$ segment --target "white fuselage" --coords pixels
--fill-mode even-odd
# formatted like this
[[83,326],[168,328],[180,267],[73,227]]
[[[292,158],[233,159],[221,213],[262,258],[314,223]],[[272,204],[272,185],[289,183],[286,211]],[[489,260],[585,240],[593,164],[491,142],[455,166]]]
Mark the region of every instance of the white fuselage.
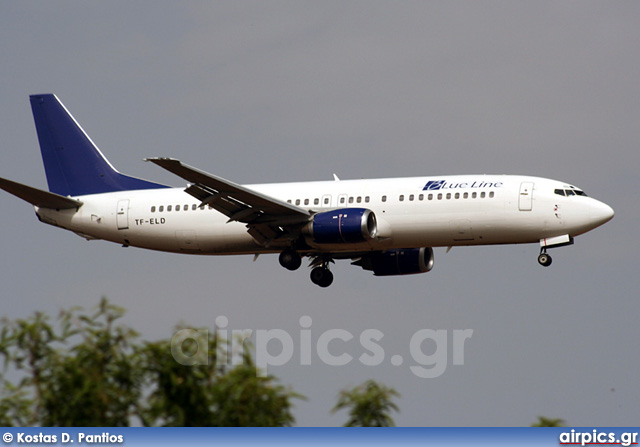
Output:
[[[247,188],[314,212],[353,207],[371,209],[377,218],[378,230],[375,239],[355,244],[319,245],[309,241],[313,252],[347,253],[386,250],[397,248],[530,243],[564,235],[572,237],[586,232],[609,220],[614,213],[608,205],[583,195],[561,195],[553,191],[580,190],[562,182],[536,177],[501,175],[452,176],[310,182],[252,185]],[[207,206],[200,208],[200,202],[179,188],[106,193],[77,197],[85,204],[77,210],[35,209],[43,221],[75,232],[90,239],[102,239],[127,245],[162,251],[212,255],[269,253],[281,251],[281,247],[262,247],[249,235],[245,224],[229,221],[226,216]]]

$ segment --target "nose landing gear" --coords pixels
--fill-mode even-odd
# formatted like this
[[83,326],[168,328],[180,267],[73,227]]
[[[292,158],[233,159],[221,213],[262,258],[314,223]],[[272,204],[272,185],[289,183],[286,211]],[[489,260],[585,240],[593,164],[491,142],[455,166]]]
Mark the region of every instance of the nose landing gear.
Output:
[[540,255],[538,256],[538,260],[539,264],[545,267],[551,266],[552,260],[551,256],[546,253],[546,249],[542,247]]

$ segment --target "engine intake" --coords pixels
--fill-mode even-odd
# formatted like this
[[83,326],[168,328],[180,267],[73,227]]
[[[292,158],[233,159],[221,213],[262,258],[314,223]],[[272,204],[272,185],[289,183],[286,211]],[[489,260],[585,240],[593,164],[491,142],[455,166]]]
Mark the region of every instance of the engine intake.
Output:
[[429,272],[433,268],[434,262],[434,256],[433,249],[429,247],[423,247],[421,248],[397,249],[390,250],[383,252],[375,252],[360,259],[352,264],[361,266],[365,270],[373,271],[375,276],[382,276],[405,275]]
[[371,210],[362,208],[345,208],[319,213],[314,215],[312,221],[307,225],[306,230],[314,242],[322,244],[331,244],[354,243],[365,242],[374,238],[377,233],[377,224],[375,215]]

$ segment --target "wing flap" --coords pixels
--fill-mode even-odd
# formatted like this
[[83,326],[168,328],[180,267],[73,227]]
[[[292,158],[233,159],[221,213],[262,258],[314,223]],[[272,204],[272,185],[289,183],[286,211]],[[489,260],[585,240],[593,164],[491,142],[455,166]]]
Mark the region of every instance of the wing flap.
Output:
[[279,246],[288,247],[299,235],[300,227],[309,220],[311,213],[306,210],[213,175],[184,164],[178,160],[169,158],[150,158],[145,160],[155,164],[187,180],[190,184],[184,191],[201,201],[201,206],[208,206],[229,217],[228,223],[234,221],[246,224],[247,230],[257,243],[267,247]]
[[[234,221],[246,223],[252,223],[258,220],[262,222],[277,222],[281,220],[289,224],[296,221],[300,223],[308,221],[310,215],[308,211],[250,189],[230,181],[199,170],[193,167],[184,164],[177,159],[165,158],[149,158],[145,160],[155,164],[181,177],[191,183],[185,191],[200,200],[203,205],[209,205]],[[251,208],[252,213],[244,211]]]
[[33,205],[41,208],[60,209],[76,209],[83,205],[83,202],[56,194],[35,188],[26,185],[2,178],[0,178],[0,188]]

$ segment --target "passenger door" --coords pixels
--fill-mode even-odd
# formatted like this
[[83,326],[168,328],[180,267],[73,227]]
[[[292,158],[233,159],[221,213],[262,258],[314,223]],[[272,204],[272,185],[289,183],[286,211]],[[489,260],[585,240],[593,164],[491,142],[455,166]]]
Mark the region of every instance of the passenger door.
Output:
[[129,227],[128,219],[129,199],[119,200],[117,204],[117,208],[116,221],[118,230],[128,229]]
[[520,187],[519,198],[519,211],[532,211],[532,204],[534,184],[533,182],[522,182]]

